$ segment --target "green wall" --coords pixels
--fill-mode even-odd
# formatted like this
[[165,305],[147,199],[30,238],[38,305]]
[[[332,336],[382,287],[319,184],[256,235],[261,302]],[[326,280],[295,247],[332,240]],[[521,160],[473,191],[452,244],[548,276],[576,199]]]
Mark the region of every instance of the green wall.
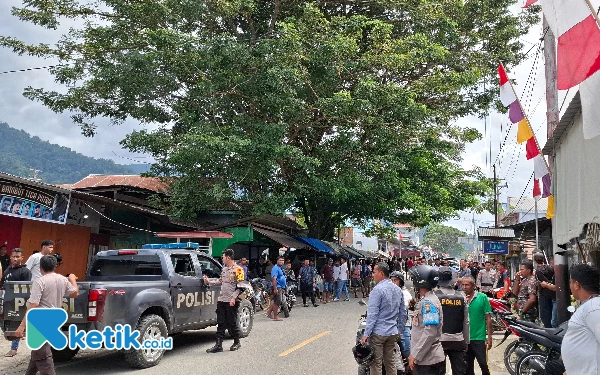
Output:
[[253,231],[250,225],[246,227],[236,227],[224,229],[223,231],[233,234],[233,238],[217,238],[213,239],[212,250],[212,257],[221,257],[224,250],[228,248],[232,244],[239,242],[252,242],[254,238]]

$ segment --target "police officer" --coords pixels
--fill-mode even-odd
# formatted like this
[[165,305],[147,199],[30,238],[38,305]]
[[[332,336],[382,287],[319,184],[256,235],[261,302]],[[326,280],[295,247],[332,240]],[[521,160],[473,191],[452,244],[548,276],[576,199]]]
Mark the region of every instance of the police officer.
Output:
[[446,366],[444,352],[440,341],[442,333],[443,315],[442,307],[438,298],[432,290],[437,286],[438,280],[438,272],[432,267],[428,265],[420,265],[411,269],[409,273],[421,297],[415,308],[412,325],[411,342],[411,354],[408,359],[409,366],[415,375],[444,375]]
[[[237,287],[237,283],[244,280],[244,273],[243,268],[236,264],[233,259],[234,253],[232,249],[227,249],[222,253],[223,262],[225,266],[222,270],[221,279],[221,288],[217,303],[217,338],[216,343],[212,348],[206,349],[207,353],[215,353],[223,351],[222,345],[225,331],[227,329],[234,340],[234,344],[230,347],[230,351],[241,349],[239,328],[237,322],[239,302],[237,298],[241,292]],[[208,279],[205,274],[204,279],[208,285]]]
[[464,294],[459,291],[455,291],[453,287],[454,283],[452,270],[449,267],[443,266],[438,269],[439,276],[438,289],[434,291],[441,303],[444,320],[442,328],[442,336],[441,341],[444,352],[450,361],[453,375],[466,375],[466,352],[469,341],[469,312],[465,300]]

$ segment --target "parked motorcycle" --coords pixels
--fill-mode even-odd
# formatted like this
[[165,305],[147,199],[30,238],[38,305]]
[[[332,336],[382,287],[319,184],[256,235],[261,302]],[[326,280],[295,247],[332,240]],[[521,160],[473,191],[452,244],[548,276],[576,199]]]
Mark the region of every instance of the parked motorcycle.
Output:
[[503,316],[507,314],[511,314],[510,305],[508,301],[501,299],[493,298],[489,298],[489,301],[492,308],[492,325],[494,331],[503,331],[508,327],[502,320]]
[[267,288],[265,280],[260,278],[253,278],[250,282],[255,292],[256,307],[257,305],[262,310],[266,310],[270,304],[271,299]]
[[[396,342],[395,348],[397,375],[410,375],[411,373],[410,369],[408,365],[408,360],[402,356],[399,344]],[[366,326],[367,315],[366,313],[360,316],[359,322],[359,326],[357,332],[356,343],[358,344],[361,340],[363,336]],[[358,375],[370,375],[370,368],[366,366],[359,365],[358,370]],[[368,305],[361,299],[359,302],[360,305],[364,306]],[[382,374],[385,375],[386,373],[385,367],[382,368]]]
[[536,349],[528,352],[521,356],[516,366],[516,375],[544,375],[547,361],[557,360],[560,356],[560,351],[563,338],[566,331],[561,328],[551,329],[534,329],[522,327],[516,327],[515,330],[517,330],[523,338],[536,344]]
[[[504,352],[504,362],[507,369],[511,375],[519,375],[518,366],[521,360],[526,354],[533,353],[538,355],[534,358],[539,358],[539,352],[545,353],[549,349],[542,344],[542,340],[538,339],[535,335],[542,336],[552,336],[552,341],[561,341],[565,333],[569,322],[565,322],[555,329],[549,329],[543,328],[537,324],[517,319],[513,316],[507,314],[502,316],[502,319],[507,328],[504,337],[497,346],[500,346],[512,333],[519,338],[508,345]],[[523,366],[524,370],[524,374],[536,374],[539,372],[531,372],[531,366],[528,359]],[[544,341],[547,345],[550,341]],[[560,352],[560,345],[557,350]],[[536,367],[539,361],[536,361]]]

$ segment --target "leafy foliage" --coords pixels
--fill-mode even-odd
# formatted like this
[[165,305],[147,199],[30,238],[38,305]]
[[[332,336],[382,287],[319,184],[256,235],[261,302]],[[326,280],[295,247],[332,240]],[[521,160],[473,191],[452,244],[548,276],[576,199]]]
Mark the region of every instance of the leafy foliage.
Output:
[[437,223],[431,223],[425,230],[423,244],[431,246],[433,250],[450,254],[450,256],[460,258],[464,250],[464,246],[458,242],[458,237],[465,237],[466,233],[455,228]]
[[33,137],[26,132],[9,127],[7,123],[0,123],[0,171],[22,177],[29,178],[34,177],[31,168],[41,171],[38,176],[44,183],[74,183],[91,174],[132,174],[131,170],[125,166],[119,165],[109,160],[91,158],[75,152],[68,148],[52,144],[37,137]]
[[94,135],[93,117],[104,116],[119,124],[127,118],[161,125],[157,131],[134,131],[122,143],[132,151],[150,153],[157,161],[151,172],[161,176],[179,176],[172,186],[171,214],[186,218],[199,211],[234,202],[251,214],[280,213],[293,207],[305,220],[311,236],[331,239],[336,227],[350,219],[358,224],[374,219],[423,225],[442,220],[459,210],[478,205],[478,197],[488,194],[490,186],[478,170],[463,170],[460,165],[464,145],[481,137],[477,130],[452,125],[457,118],[485,112],[496,93],[481,87],[495,87],[496,67],[500,59],[510,66],[522,60],[520,37],[537,18],[532,8],[514,16],[508,9],[515,0],[402,0],[341,1],[337,0],[103,0],[81,3],[71,0],[27,0],[24,7],[12,10],[17,17],[51,29],[64,17],[85,21],[80,29],[72,29],[56,46],[27,44],[11,37],[0,37],[0,43],[18,53],[57,57],[65,64],[52,70],[58,82],[69,86],[64,93],[29,87],[24,94],[58,112],[72,110],[85,135]]

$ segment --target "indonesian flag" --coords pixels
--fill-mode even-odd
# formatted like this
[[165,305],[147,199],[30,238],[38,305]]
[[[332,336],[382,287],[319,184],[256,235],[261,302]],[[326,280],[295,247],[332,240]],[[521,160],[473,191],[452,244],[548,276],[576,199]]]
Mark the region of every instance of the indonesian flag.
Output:
[[557,51],[557,85],[559,90],[566,90],[581,83],[600,69],[600,29],[594,15],[595,11],[591,10],[586,0],[541,0],[542,10],[549,25],[558,40]]

